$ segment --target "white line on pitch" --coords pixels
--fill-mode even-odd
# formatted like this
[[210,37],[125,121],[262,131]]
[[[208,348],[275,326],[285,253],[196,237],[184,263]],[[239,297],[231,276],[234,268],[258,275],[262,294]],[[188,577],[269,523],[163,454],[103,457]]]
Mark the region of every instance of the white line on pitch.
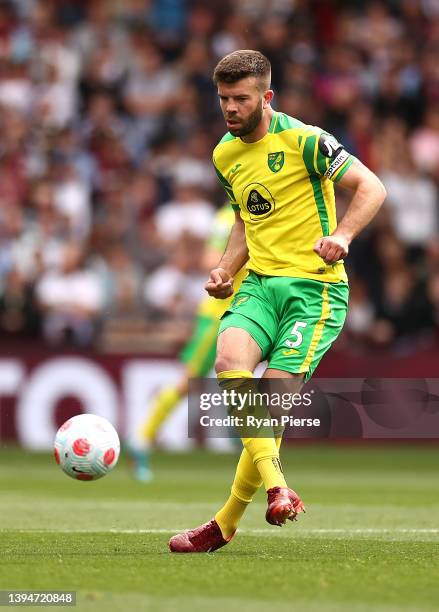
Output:
[[[439,534],[439,528],[302,528],[297,527],[293,535],[310,534],[393,534]],[[95,529],[23,529],[19,530],[11,529],[1,529],[0,532],[13,531],[23,533],[75,533],[79,534],[84,533],[101,533],[124,534],[161,534],[176,533],[182,530],[181,528],[169,529],[154,528],[146,529],[119,529],[111,528],[107,529],[97,528]],[[244,529],[238,531],[242,534],[273,534],[278,533],[277,530],[267,528],[255,529]]]

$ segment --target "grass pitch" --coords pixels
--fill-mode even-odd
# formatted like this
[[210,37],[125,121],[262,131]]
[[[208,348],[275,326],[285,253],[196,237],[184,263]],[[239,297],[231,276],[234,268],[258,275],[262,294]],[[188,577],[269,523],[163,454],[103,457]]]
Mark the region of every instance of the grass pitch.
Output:
[[226,547],[210,555],[171,555],[166,548],[170,535],[208,520],[226,497],[237,458],[198,452],[187,455],[156,454],[153,461],[157,479],[147,486],[133,482],[123,459],[111,475],[97,482],[75,482],[62,473],[51,456],[27,453],[16,449],[0,449],[0,589],[76,590],[78,610],[144,610],[185,611],[194,610],[256,612],[269,609],[282,612],[291,610],[348,612],[438,610],[439,602],[439,452],[435,447],[361,447],[302,446],[283,450],[282,459],[289,484],[300,493],[308,509],[298,522],[279,529],[264,522],[265,496],[261,490],[243,520],[239,535]]

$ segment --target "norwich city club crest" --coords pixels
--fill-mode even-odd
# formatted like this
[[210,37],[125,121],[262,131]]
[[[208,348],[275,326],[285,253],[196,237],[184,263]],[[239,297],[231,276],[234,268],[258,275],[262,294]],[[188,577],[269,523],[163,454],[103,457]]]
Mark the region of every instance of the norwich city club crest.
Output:
[[281,152],[277,152],[271,153],[268,154],[268,165],[271,171],[275,173],[276,173],[281,170],[284,164],[284,153],[282,150]]

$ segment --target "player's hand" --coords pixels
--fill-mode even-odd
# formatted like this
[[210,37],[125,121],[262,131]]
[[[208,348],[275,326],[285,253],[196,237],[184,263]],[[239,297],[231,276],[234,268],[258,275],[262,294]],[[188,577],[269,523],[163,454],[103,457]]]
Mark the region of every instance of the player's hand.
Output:
[[314,252],[322,258],[326,264],[332,264],[346,257],[349,251],[349,242],[344,236],[338,235],[331,235],[318,239],[314,246]]
[[224,299],[231,296],[233,293],[233,279],[225,269],[221,268],[216,268],[211,271],[208,280],[205,286],[205,288],[209,295],[218,299]]

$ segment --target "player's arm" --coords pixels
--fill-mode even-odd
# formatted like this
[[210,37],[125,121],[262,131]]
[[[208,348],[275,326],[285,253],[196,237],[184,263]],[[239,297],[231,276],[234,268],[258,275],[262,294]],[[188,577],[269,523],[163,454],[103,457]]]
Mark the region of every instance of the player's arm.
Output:
[[225,204],[224,207],[227,207],[227,216],[221,216],[221,209],[215,217],[210,236],[206,242],[201,262],[201,267],[205,272],[210,273],[211,270],[217,267],[229,239],[230,233],[233,226],[235,215],[232,213],[229,218],[229,208],[230,204]]
[[353,192],[353,197],[344,216],[333,233],[318,240],[314,246],[314,251],[328,264],[332,264],[347,256],[350,243],[375,216],[386,197],[386,191],[382,183],[377,176],[359,161],[355,159],[337,183]]
[[201,269],[205,272],[210,273],[211,270],[216,267],[222,255],[222,253],[215,249],[211,247],[206,247],[204,251],[201,263]]
[[248,251],[245,236],[245,230],[244,223],[241,218],[239,212],[235,211],[235,222],[232,228],[225,251],[217,267],[211,270],[208,281],[205,286],[206,291],[212,296],[219,299],[224,299],[233,294],[233,277],[244,265],[248,259]]

